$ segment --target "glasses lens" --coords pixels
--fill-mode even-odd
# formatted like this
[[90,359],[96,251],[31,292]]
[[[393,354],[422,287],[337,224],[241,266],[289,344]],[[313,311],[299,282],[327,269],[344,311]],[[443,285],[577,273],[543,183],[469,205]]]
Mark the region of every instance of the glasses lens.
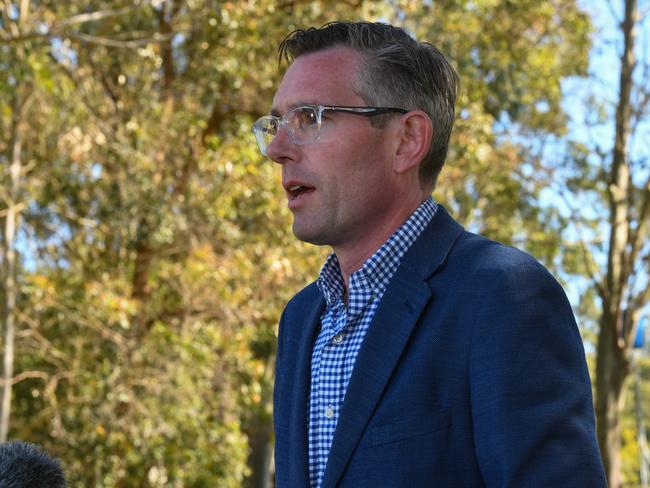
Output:
[[257,120],[253,125],[253,130],[261,153],[266,156],[268,147],[276,136],[280,125],[284,125],[292,141],[296,144],[303,144],[318,141],[321,123],[319,111],[318,107],[302,106],[288,111],[282,119],[274,116],[264,116]]
[[297,144],[302,144],[316,141],[318,139],[320,127],[320,119],[317,107],[311,107],[305,106],[303,107],[297,107],[291,110],[285,115],[285,119],[293,140]]
[[277,133],[278,125],[278,120],[274,117],[266,116],[259,119],[254,123],[253,128],[260,151],[265,157],[267,154],[267,149]]

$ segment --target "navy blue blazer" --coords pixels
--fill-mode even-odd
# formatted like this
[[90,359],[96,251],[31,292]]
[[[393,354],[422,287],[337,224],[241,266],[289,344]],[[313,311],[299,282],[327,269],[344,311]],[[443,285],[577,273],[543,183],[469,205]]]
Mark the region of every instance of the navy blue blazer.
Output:
[[[358,354],[337,425],[324,476],[322,488],[345,487],[606,487],[596,436],[590,382],[582,343],[569,302],[562,288],[542,265],[525,253],[465,231],[442,207],[405,256],[383,297]],[[280,320],[274,398],[276,484],[278,488],[309,487],[307,434],[311,352],[325,304],[314,282],[291,299]]]

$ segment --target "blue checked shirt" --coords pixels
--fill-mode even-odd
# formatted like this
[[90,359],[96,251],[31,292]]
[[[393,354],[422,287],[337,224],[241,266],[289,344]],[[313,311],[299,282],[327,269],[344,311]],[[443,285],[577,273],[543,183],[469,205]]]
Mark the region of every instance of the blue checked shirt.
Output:
[[309,404],[309,469],[311,487],[320,488],[338,418],[358,352],[384,292],[398,267],[403,256],[433,217],[437,210],[437,205],[431,197],[419,206],[409,218],[350,278],[347,308],[344,302],[345,286],[336,255],[331,253],[322,269],[317,284],[326,302],[326,307],[320,318],[321,328],[313,348],[311,363],[311,386]]

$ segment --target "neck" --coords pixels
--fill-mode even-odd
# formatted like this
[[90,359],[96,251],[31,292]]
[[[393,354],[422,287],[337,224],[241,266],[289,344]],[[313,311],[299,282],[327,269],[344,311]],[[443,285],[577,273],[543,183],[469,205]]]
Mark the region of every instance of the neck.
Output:
[[404,206],[389,219],[385,219],[383,225],[379,228],[371,235],[365,235],[362,239],[349,243],[333,246],[333,249],[337,257],[346,289],[345,296],[346,298],[349,287],[349,282],[351,274],[361,268],[367,259],[373,255],[410,216],[429,195],[428,194],[416,202]]

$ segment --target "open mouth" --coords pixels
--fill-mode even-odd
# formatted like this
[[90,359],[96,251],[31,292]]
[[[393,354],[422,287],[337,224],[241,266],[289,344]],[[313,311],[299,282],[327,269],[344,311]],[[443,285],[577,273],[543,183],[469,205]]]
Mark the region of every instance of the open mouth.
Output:
[[302,195],[309,192],[313,191],[314,187],[307,186],[301,185],[296,185],[288,188],[287,192],[290,200],[294,200],[298,198]]

